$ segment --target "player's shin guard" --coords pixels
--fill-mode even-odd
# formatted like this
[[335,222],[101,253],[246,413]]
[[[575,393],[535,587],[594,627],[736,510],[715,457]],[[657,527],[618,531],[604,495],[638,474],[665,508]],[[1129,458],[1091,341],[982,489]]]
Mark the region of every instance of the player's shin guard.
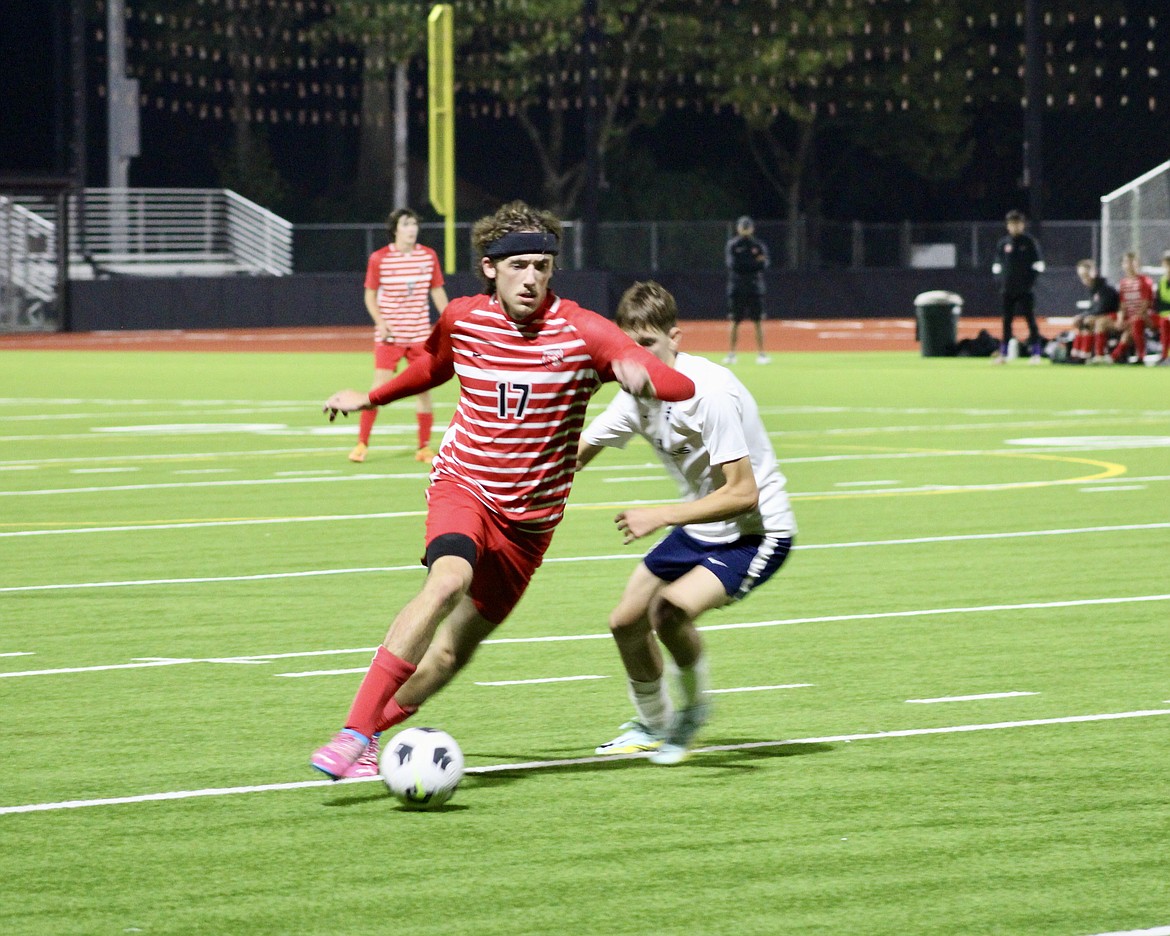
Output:
[[653,732],[664,732],[671,723],[673,715],[673,706],[662,679],[645,682],[628,679],[629,696],[638,715],[638,720]]
[[680,703],[685,709],[703,700],[706,696],[710,688],[709,670],[705,654],[700,654],[691,666],[679,668],[679,675]]
[[354,730],[369,738],[378,730],[384,709],[398,690],[415,671],[415,665],[394,655],[383,646],[379,646],[354,700],[345,724],[345,728]]

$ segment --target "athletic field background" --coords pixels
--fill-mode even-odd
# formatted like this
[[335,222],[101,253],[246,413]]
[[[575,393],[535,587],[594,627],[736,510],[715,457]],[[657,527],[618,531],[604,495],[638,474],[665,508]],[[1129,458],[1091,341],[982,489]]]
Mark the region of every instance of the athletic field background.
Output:
[[[714,715],[693,758],[676,768],[592,756],[631,713],[606,617],[648,541],[623,546],[611,520],[621,506],[673,499],[676,492],[644,443],[604,453],[578,477],[566,518],[524,601],[462,674],[411,722],[449,730],[465,750],[469,772],[449,807],[430,815],[402,812],[377,781],[330,784],[309,770],[307,756],[339,726],[375,644],[420,583],[425,472],[415,461],[412,400],[382,410],[365,464],[347,462],[357,420],[326,422],[320,404],[336,388],[369,386],[368,348],[184,353],[94,336],[74,350],[34,350],[30,339],[0,341],[0,628],[0,692],[4,769],[0,774],[0,927],[5,934],[880,934],[1095,934],[1170,930],[1167,780],[1170,698],[1166,645],[1170,589],[1170,370],[1130,367],[990,366],[986,360],[921,358],[914,350],[808,353],[774,349],[770,365],[755,365],[750,329],[741,330],[739,375],[756,396],[788,480],[801,533],[787,565],[750,599],[702,618],[716,691]],[[438,427],[452,414],[453,384],[435,392]],[[706,349],[721,358],[723,326]],[[177,344],[213,348],[211,334]]]

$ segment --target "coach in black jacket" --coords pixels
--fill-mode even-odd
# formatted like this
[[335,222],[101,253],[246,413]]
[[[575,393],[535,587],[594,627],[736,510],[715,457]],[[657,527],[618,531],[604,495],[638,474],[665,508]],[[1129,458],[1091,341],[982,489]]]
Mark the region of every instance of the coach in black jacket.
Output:
[[769,359],[764,349],[762,300],[765,290],[763,271],[771,264],[767,246],[754,236],[754,222],[749,216],[741,216],[736,223],[736,235],[727,242],[725,249],[725,261],[728,271],[728,316],[730,321],[729,351],[725,363],[734,364],[736,359],[736,348],[739,323],[745,318],[751,319],[754,324],[758,351],[757,362],[764,365]]
[[999,281],[1002,295],[1003,330],[1000,351],[997,362],[1002,363],[1006,360],[1009,343],[1012,337],[1012,322],[1017,312],[1023,315],[1029,330],[1028,338],[1032,364],[1041,361],[1042,342],[1035,319],[1033,289],[1037,275],[1044,271],[1045,266],[1038,242],[1025,231],[1025,215],[1015,209],[1006,215],[1007,234],[998,242],[992,271]]

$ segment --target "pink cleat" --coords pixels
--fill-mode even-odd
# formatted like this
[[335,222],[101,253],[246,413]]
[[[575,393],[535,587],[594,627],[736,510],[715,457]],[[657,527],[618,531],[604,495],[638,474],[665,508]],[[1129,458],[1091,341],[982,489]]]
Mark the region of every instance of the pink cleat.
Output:
[[349,729],[344,729],[336,734],[330,742],[315,751],[311,757],[311,766],[337,780],[343,778],[361,757],[369,745],[360,735]]
[[373,777],[379,774],[379,749],[378,736],[374,735],[366,749],[358,758],[344,773],[344,779]]

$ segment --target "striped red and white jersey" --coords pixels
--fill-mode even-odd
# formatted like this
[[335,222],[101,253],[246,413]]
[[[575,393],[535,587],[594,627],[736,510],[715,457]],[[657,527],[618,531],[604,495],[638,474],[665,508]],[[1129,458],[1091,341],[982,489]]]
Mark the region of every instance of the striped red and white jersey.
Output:
[[612,380],[611,361],[631,343],[612,323],[573,302],[550,295],[542,309],[521,323],[510,318],[494,297],[480,296],[454,300],[428,342],[428,351],[447,346],[462,390],[455,414],[443,438],[431,480],[453,480],[466,487],[503,516],[536,529],[550,529],[561,519],[572,483],[578,439],[584,425],[588,402],[606,377]]
[[589,400],[603,382],[617,379],[612,365],[619,360],[638,364],[647,372],[655,395],[664,400],[686,400],[696,391],[692,381],[643,349],[606,318],[550,293],[542,306],[522,321],[514,321],[493,297],[482,295],[453,299],[446,307],[423,347],[423,353],[402,372],[368,393],[370,402],[376,407],[436,387],[456,375],[462,388],[456,410],[432,467],[431,482],[450,482],[463,486],[498,514],[533,531],[552,530],[563,515],[576,464],[576,452]]
[[380,315],[390,328],[394,344],[415,344],[424,341],[430,332],[429,301],[430,290],[445,285],[437,255],[432,249],[417,243],[409,253],[403,253],[392,243],[370,254],[364,288],[377,290],[377,304]]
[[1142,273],[1134,276],[1125,276],[1119,281],[1118,288],[1121,312],[1128,318],[1143,316],[1152,308],[1154,293],[1153,281]]

